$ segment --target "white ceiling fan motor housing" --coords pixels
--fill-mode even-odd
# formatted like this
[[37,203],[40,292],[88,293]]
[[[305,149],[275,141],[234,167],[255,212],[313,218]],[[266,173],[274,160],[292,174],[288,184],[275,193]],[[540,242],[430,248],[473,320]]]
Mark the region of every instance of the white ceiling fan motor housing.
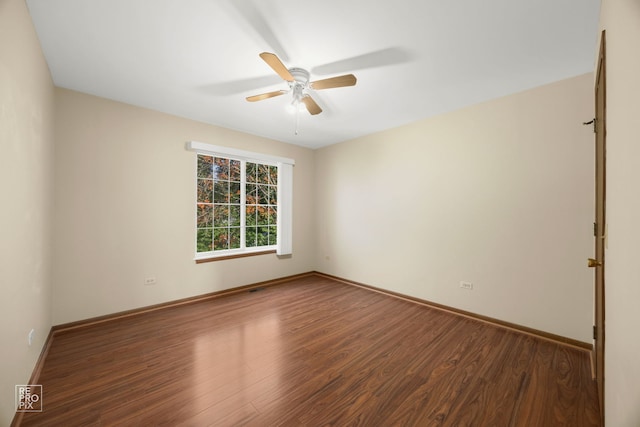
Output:
[[300,68],[291,68],[288,70],[294,78],[294,82],[290,82],[290,85],[294,85],[299,84],[306,88],[309,82],[310,74],[307,70]]

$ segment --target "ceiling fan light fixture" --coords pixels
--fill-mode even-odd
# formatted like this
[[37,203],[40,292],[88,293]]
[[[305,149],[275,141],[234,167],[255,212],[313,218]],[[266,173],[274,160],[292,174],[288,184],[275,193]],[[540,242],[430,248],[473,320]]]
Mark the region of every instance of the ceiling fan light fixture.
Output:
[[291,103],[287,107],[287,111],[291,114],[293,114],[304,109],[305,107],[301,100],[304,95],[303,91],[305,86],[301,82],[296,80],[296,81],[290,83],[291,90],[292,94],[292,99]]
[[295,114],[298,112],[304,111],[306,107],[304,103],[303,103],[298,99],[294,98],[291,103],[289,103],[286,107],[286,111],[290,114]]

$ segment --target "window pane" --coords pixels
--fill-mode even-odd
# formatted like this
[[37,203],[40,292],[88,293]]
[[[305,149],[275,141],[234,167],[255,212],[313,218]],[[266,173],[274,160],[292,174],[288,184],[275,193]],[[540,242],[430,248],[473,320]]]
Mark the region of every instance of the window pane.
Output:
[[257,167],[258,165],[254,163],[247,162],[246,165],[246,181],[250,183],[253,183],[257,181],[256,176],[257,178]]
[[231,249],[235,249],[240,248],[240,228],[230,228],[229,231],[229,248]]
[[214,233],[213,246],[214,251],[220,250],[224,250],[228,249],[228,228],[221,228],[219,229],[214,229]]
[[274,206],[270,206],[268,209],[268,224],[272,225],[276,225],[277,223],[277,208]]
[[249,204],[256,204],[256,186],[254,185],[246,185],[246,203]]
[[213,205],[209,204],[197,204],[197,228],[211,227],[213,222]]
[[230,163],[230,180],[236,182],[240,182],[241,180],[241,162],[237,160],[231,160]]
[[267,185],[258,185],[258,189],[257,193],[258,197],[258,203],[261,204],[268,204],[269,202],[269,186]]
[[231,205],[229,208],[229,225],[232,226],[237,227],[241,225],[240,223],[241,217],[240,212],[240,205]]
[[212,179],[213,163],[213,157],[204,155],[197,155],[197,176],[200,178],[207,178]]
[[255,206],[247,206],[246,209],[246,215],[245,219],[247,227],[248,226],[255,226],[257,223],[257,210]]
[[240,186],[242,185],[238,182],[231,182],[230,185],[230,203],[239,204],[240,202],[241,191]]
[[256,210],[257,210],[257,225],[269,225],[268,208],[265,206],[258,206]]
[[269,245],[276,245],[277,243],[277,227],[275,226],[270,226],[268,227],[269,231]]
[[214,178],[218,180],[229,180],[230,173],[229,168],[229,159],[221,158],[216,157],[214,161],[215,162],[214,171]]
[[269,232],[269,228],[267,227],[258,227],[257,230],[257,246],[267,246],[269,243],[268,238]]
[[245,243],[246,247],[255,247],[256,245],[256,235],[257,231],[255,227],[247,227],[246,230],[246,239],[245,237],[246,242]]
[[208,179],[198,179],[197,186],[197,202],[202,203],[209,203],[213,202],[213,181]]
[[275,185],[277,185],[277,180],[278,170],[277,166],[270,166],[269,169],[269,183]]
[[277,186],[269,186],[268,198],[269,198],[268,204],[275,205],[277,204]]
[[210,227],[205,229],[197,229],[197,252],[207,252],[211,251],[212,247],[212,230]]
[[228,203],[230,198],[229,189],[229,181],[216,181],[214,185],[214,203]]
[[257,176],[258,176],[257,182],[266,184],[269,183],[270,179],[270,175],[269,166],[267,165],[259,164],[258,167],[258,172]]
[[229,209],[228,205],[215,205],[214,210],[214,227],[226,227],[229,223]]

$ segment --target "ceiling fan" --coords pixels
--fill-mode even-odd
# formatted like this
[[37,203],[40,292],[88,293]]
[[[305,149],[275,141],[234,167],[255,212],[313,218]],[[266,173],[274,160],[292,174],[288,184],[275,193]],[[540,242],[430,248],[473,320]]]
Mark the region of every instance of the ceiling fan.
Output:
[[320,114],[322,110],[308,92],[308,89],[319,90],[350,86],[354,86],[357,80],[353,74],[349,74],[315,81],[309,82],[310,74],[307,70],[300,68],[287,68],[274,53],[264,52],[259,55],[282,79],[288,82],[289,90],[280,90],[247,97],[246,100],[250,102],[258,101],[282,95],[288,93],[292,93],[293,98],[292,105],[297,108],[302,102],[311,115]]

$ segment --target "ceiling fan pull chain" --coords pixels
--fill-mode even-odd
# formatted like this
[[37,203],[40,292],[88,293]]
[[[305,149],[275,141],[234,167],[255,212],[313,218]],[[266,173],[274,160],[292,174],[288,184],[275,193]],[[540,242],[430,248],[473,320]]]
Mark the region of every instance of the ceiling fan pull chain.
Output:
[[297,105],[296,104],[295,117],[295,130],[294,134],[297,136],[298,135],[299,117],[299,109]]

